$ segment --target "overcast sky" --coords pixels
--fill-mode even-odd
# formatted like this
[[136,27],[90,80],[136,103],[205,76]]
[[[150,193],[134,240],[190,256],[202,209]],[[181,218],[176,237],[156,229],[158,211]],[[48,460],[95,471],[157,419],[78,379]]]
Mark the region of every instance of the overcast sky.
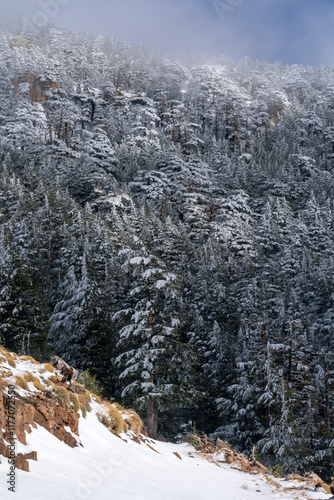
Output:
[[64,25],[76,30],[85,30],[98,34],[106,34],[113,37],[151,47],[176,48],[225,54],[235,59],[246,55],[256,59],[313,65],[325,64],[330,67],[334,67],[334,0],[0,0],[0,18],[14,15],[23,17],[43,23],[46,19],[58,25]]

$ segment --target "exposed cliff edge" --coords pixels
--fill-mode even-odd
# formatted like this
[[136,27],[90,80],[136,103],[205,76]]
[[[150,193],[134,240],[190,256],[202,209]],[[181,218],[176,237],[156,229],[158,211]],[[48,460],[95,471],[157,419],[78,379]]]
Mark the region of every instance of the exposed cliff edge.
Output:
[[50,89],[55,88],[59,88],[58,83],[51,78],[41,75],[34,74],[28,73],[23,74],[25,75],[15,77],[13,81],[15,94],[17,94],[21,84],[29,84],[30,99],[32,103],[39,103],[48,101],[48,96],[46,94]]
[[[142,424],[140,419],[134,411],[124,409],[120,406],[101,399],[83,386],[75,381],[73,375],[75,371],[59,358],[52,358],[54,366],[48,363],[41,364],[28,356],[19,356],[0,347],[0,427],[2,431],[0,435],[0,455],[11,458],[11,444],[16,440],[23,445],[27,445],[27,435],[38,425],[72,448],[82,445],[79,436],[79,419],[84,417],[91,409],[91,403],[97,403],[99,407],[98,413],[101,421],[115,434],[130,430],[135,434],[139,434],[142,429]],[[19,470],[29,471],[29,460],[37,460],[37,451],[25,454],[21,453],[15,454],[15,465]]]

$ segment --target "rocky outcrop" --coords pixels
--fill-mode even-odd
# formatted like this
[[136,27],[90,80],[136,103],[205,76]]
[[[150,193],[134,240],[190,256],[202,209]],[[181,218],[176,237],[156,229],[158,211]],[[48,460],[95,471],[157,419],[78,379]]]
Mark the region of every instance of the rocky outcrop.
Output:
[[69,381],[70,382],[75,381],[78,375],[78,374],[77,370],[69,365],[61,358],[57,356],[54,356],[49,360],[49,364],[53,366],[57,371],[58,369],[62,378],[60,381],[63,382]]
[[[36,428],[36,425],[34,421],[35,409],[33,405],[25,403],[21,400],[16,397],[15,406],[15,431],[18,441],[25,445],[26,445],[26,434],[31,432],[31,427]],[[7,396],[4,396],[4,407],[8,412],[8,400]],[[7,442],[10,438],[10,435],[7,430],[4,434],[4,438]]]
[[[132,410],[127,410],[116,403],[110,403],[89,392],[85,386],[75,381],[78,372],[62,359],[55,356],[51,358],[49,363],[40,364],[29,356],[19,356],[0,347],[0,455],[10,459],[15,459],[16,468],[29,472],[29,460],[37,460],[37,452],[16,454],[15,440],[26,446],[27,436],[36,426],[41,426],[58,439],[73,448],[81,444],[79,438],[79,415],[85,416],[87,411],[91,411],[90,402],[97,402],[105,418],[106,411],[118,414],[117,433],[115,429],[115,423],[110,417],[110,430],[116,434],[129,431],[129,437],[136,439],[136,435],[141,433],[143,425],[137,413]],[[138,443],[145,442],[149,447],[150,440],[141,435]],[[13,367],[12,372],[7,366]]]
[[[78,441],[75,436],[78,436],[79,415],[65,404],[61,405],[50,391],[49,395],[33,394],[27,399],[16,396],[15,405],[15,434],[19,442],[26,445],[26,437],[37,424],[43,427],[60,440],[69,446],[74,447],[78,446]],[[9,447],[13,440],[8,417],[10,407],[10,399],[5,390],[7,386],[2,382],[0,389],[0,428],[4,430],[0,434],[0,454],[7,458],[11,458],[12,449]],[[29,464],[28,460],[37,460],[37,452],[32,452],[28,454],[17,454],[15,457],[15,465],[19,470],[29,471]]]
[[30,94],[31,102],[41,103],[47,101],[48,99],[46,92],[53,88],[59,88],[59,85],[53,80],[49,77],[28,73],[27,73],[22,76],[15,77],[13,81],[15,93],[18,93],[19,85],[24,83],[28,83],[30,87]]
[[[28,459],[31,458],[37,460],[37,453],[33,451],[28,457],[21,453],[16,455],[13,446],[14,441],[12,433],[9,429],[9,421],[8,417],[9,405],[9,397],[4,391],[6,385],[2,382],[0,389],[0,428],[2,431],[0,434],[0,455],[2,455],[8,459],[15,459],[15,465],[19,470],[29,471],[29,464]],[[34,409],[31,405],[23,405],[21,400],[15,400],[15,433],[18,441],[26,445],[26,432],[31,432],[31,426],[36,426],[33,421]]]
[[267,473],[269,470],[255,459],[246,457],[245,455],[237,452],[220,439],[215,442],[211,440],[205,435],[201,436],[192,434],[184,440],[195,447],[196,451],[207,455],[218,454],[222,454],[226,463],[232,464],[239,469],[252,474],[263,473]]
[[299,485],[298,489],[305,490],[316,491],[322,489],[327,493],[334,493],[334,486],[332,492],[331,486],[327,485],[318,475],[313,472],[308,472],[303,476],[296,474],[289,474],[285,476],[285,481],[298,481]]
[[8,41],[9,45],[11,49],[18,48],[24,49],[23,50],[23,51],[30,50],[28,49],[32,50],[35,49],[35,46],[31,44],[29,44],[25,38],[18,36],[19,37],[10,38]]
[[[65,405],[65,408],[60,405],[58,401],[53,398],[44,397],[44,396],[37,395],[37,402],[34,415],[34,422],[43,427],[60,440],[69,446],[73,448],[78,445],[76,438],[72,434],[72,433],[78,436],[79,415],[74,410],[70,409]],[[71,433],[66,430],[65,427],[70,427]]]
[[[230,446],[220,439],[218,439],[214,442],[205,435],[191,434],[184,439],[195,448],[196,452],[189,452],[189,456],[201,456],[209,461],[219,466],[222,463],[230,463],[232,468],[240,470],[249,474],[264,474],[265,478],[270,482],[269,470],[254,458],[249,458],[243,454],[235,451]],[[318,475],[313,472],[308,472],[303,476],[296,474],[290,474],[285,476],[286,482],[294,482],[299,484],[284,488],[284,491],[296,490],[301,491],[322,491],[334,494],[334,479],[330,486],[323,481]],[[282,489],[279,483],[277,486]]]

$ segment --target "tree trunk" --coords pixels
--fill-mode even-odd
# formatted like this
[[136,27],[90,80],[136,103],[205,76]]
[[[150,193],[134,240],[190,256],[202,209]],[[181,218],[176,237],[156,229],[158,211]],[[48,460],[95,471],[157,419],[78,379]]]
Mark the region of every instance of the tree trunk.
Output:
[[153,400],[149,399],[147,403],[147,416],[146,414],[147,422],[147,430],[149,437],[155,439],[157,435],[158,415],[158,409]]
[[293,375],[292,371],[293,373],[293,321],[290,321],[290,337],[289,356],[288,376],[288,381],[291,382],[292,382]]
[[269,156],[269,140],[268,125],[269,124],[265,123],[265,136],[266,152],[266,158],[268,162]]
[[323,152],[324,156],[325,170],[328,171],[329,171],[328,164],[328,159],[327,144],[326,137],[324,133],[322,134],[323,140]]
[[328,364],[327,353],[328,352],[324,351],[325,367],[325,391],[326,411],[326,419],[325,417],[327,431],[330,433],[331,431],[331,420],[330,403],[330,399],[329,378],[329,369]]

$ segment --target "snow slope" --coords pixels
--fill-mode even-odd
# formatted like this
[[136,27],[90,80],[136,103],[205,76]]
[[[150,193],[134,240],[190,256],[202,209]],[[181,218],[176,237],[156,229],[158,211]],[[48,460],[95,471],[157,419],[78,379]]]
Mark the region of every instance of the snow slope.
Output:
[[[3,459],[0,468],[0,498],[20,500],[72,500],[76,499],[123,500],[241,500],[291,498],[295,497],[271,491],[271,487],[261,475],[252,476],[233,469],[223,464],[220,468],[200,458],[190,458],[188,452],[193,449],[187,445],[176,445],[157,442],[151,446],[160,453],[155,452],[145,444],[138,444],[132,441],[126,442],[110,433],[98,420],[94,411],[80,420],[80,437],[83,447],[72,449],[40,427],[32,431],[27,440],[27,447],[21,446],[22,451],[38,450],[38,462],[30,462],[31,473],[18,471],[17,490],[13,498],[13,493],[8,491],[5,478],[8,471],[7,459]],[[329,496],[317,492],[312,498],[328,498]],[[172,453],[177,451],[182,457],[182,461]]]
[[[112,434],[97,418],[97,413],[101,411],[101,406],[96,402],[91,402],[92,412],[79,419],[79,442],[83,445],[73,449],[63,443],[45,429],[39,426],[27,435],[27,446],[17,443],[16,453],[27,453],[37,450],[38,462],[30,461],[30,472],[16,471],[16,493],[8,492],[7,475],[9,471],[8,459],[1,457],[0,472],[0,499],[32,500],[158,500],[253,500],[297,499],[328,499],[330,495],[319,493],[285,492],[285,488],[299,486],[282,480],[280,492],[261,475],[252,475],[233,469],[231,465],[219,462],[223,457],[217,455],[215,464],[196,454],[194,448],[189,445],[154,442],[140,444],[131,440],[131,435],[122,434],[122,439]],[[5,371],[10,369],[12,376],[8,379],[15,384],[15,376],[22,376],[28,371],[38,378],[41,383],[45,384],[51,374],[44,366],[13,354],[16,366],[11,366],[0,351],[0,368]],[[17,386],[17,392],[23,396],[38,390],[29,382],[29,392]],[[178,453],[182,457],[181,461],[174,453]]]

